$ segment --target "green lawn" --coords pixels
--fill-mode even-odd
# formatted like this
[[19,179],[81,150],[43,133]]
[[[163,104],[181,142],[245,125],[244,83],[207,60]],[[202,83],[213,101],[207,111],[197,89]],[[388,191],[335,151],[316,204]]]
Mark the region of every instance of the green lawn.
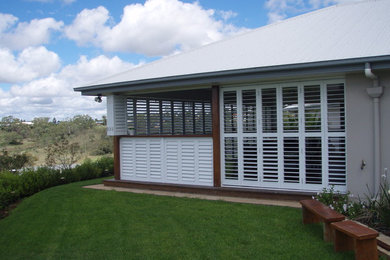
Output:
[[291,208],[253,205],[194,199],[166,197],[122,192],[93,190],[80,188],[84,185],[99,183],[101,179],[81,182],[50,188],[24,200],[8,217],[0,221],[0,259],[353,259],[353,253],[334,253],[332,244],[323,242],[321,225],[301,225],[301,210]]

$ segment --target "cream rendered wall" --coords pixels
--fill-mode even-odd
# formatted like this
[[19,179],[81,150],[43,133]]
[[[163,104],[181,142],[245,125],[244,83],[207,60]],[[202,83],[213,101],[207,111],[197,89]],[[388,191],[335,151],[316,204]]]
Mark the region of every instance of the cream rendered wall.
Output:
[[[358,74],[346,75],[346,99],[347,155],[347,189],[355,196],[363,197],[374,190],[374,149],[373,108],[373,99],[367,95],[366,88],[372,87],[372,80],[366,78],[363,72]],[[384,168],[390,168],[390,75],[389,71],[380,73],[373,72],[379,76],[380,81],[380,85],[384,87],[384,95],[380,98],[381,106],[381,128],[382,160],[381,175]],[[361,169],[362,161],[366,163],[365,169]]]

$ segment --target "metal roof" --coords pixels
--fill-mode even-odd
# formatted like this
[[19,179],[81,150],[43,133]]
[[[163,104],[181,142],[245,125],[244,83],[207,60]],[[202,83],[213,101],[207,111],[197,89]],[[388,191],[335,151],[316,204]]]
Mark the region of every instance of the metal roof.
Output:
[[166,82],[167,87],[171,81],[185,79],[189,81],[204,78],[212,80],[213,76],[233,74],[243,72],[258,72],[293,69],[302,67],[329,66],[335,64],[360,61],[364,62],[368,58],[390,61],[390,0],[377,0],[338,5],[322,9],[259,28],[232,38],[210,44],[194,50],[165,58],[98,81],[84,87],[74,89],[85,94],[93,94],[100,90],[116,92],[120,90],[122,86],[137,87]]

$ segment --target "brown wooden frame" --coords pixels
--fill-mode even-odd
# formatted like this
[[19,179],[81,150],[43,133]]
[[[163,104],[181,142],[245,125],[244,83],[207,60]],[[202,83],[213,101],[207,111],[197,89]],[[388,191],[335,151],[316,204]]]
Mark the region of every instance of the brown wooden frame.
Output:
[[212,85],[212,102],[211,100],[212,108],[212,126],[213,148],[213,164],[214,174],[213,179],[214,183],[214,187],[221,187],[221,162],[220,139],[220,122],[219,99],[219,87],[218,85],[214,85],[213,87]]
[[120,138],[122,137],[118,136],[114,136],[113,142],[114,142],[113,152],[114,156],[114,176],[115,180],[120,180]]

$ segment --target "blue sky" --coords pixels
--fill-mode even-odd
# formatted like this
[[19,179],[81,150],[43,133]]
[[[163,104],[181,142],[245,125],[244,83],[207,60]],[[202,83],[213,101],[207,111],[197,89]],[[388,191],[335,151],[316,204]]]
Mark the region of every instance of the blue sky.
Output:
[[46,117],[62,119],[79,114],[86,114],[99,118],[105,114],[105,103],[96,104],[91,97],[83,97],[78,93],[73,92],[73,88],[160,58],[199,47],[206,44],[236,35],[249,30],[334,4],[356,0],[200,0],[196,1],[178,0],[96,0],[92,1],[82,0],[2,0],[0,4],[0,118],[9,115],[28,120],[38,117]]

